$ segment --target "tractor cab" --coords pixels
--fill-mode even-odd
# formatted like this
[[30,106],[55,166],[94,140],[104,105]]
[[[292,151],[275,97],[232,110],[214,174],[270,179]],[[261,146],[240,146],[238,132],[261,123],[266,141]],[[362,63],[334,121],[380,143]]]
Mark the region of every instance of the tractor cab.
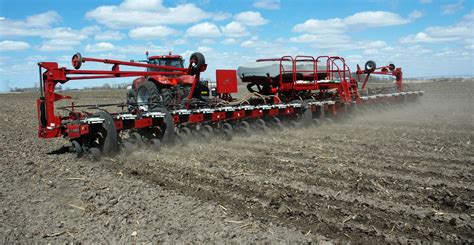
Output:
[[[151,64],[161,66],[167,66],[171,67],[184,68],[184,61],[181,55],[173,55],[169,54],[171,55],[166,55],[152,56],[148,57],[148,63]],[[167,71],[163,69],[153,68],[147,68],[147,71]]]

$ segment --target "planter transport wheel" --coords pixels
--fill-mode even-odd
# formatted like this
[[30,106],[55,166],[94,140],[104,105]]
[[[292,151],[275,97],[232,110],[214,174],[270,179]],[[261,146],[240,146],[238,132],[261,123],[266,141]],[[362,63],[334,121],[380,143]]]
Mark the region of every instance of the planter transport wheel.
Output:
[[79,70],[82,65],[83,61],[82,57],[80,53],[77,53],[73,55],[72,60],[71,58],[72,66],[77,70],[78,68]]
[[366,62],[365,65],[365,71],[367,72],[371,72],[375,71],[376,67],[376,63],[374,61],[370,60]]

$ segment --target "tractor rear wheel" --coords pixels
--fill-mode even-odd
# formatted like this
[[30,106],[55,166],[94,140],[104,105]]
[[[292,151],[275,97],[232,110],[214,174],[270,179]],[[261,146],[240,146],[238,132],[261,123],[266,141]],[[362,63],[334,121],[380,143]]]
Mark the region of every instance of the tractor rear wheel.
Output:
[[158,88],[156,84],[152,81],[147,81],[142,83],[137,87],[135,96],[136,102],[141,109],[146,110],[150,110],[157,107],[162,107],[167,108],[172,103],[173,99],[171,92],[168,88],[162,87],[164,88]]

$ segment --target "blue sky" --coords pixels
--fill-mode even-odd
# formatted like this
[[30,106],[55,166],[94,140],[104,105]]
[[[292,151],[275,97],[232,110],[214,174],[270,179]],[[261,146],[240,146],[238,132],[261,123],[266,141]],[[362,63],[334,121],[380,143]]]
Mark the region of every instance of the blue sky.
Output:
[[[81,52],[84,56],[123,59],[142,59],[147,49],[152,55],[170,52],[183,55],[187,59],[192,52],[199,51],[205,54],[209,68],[203,77],[214,78],[214,69],[221,68],[236,69],[238,65],[260,58],[302,54],[309,55],[338,55],[346,57],[352,69],[370,59],[380,64],[394,63],[403,68],[406,77],[457,75],[474,75],[474,21],[473,0],[393,0],[389,1],[375,0],[342,1],[294,0],[175,0],[128,0],[106,1],[24,0],[9,1],[1,0],[0,7],[0,92],[15,87],[31,87],[38,79],[36,63],[40,61],[57,61],[62,66],[70,66],[70,58],[76,52]],[[105,82],[112,83],[124,83],[126,78],[110,81],[68,82],[67,87],[91,86]],[[102,65],[87,64],[89,68],[108,68]]]

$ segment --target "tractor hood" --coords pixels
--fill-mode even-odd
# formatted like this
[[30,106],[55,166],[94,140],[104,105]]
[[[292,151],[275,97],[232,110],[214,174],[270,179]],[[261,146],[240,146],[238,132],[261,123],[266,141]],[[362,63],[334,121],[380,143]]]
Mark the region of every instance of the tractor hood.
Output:
[[193,75],[185,75],[169,77],[170,76],[156,75],[152,75],[154,76],[150,76],[149,78],[161,84],[168,85],[187,84],[191,84],[194,82],[195,76]]

